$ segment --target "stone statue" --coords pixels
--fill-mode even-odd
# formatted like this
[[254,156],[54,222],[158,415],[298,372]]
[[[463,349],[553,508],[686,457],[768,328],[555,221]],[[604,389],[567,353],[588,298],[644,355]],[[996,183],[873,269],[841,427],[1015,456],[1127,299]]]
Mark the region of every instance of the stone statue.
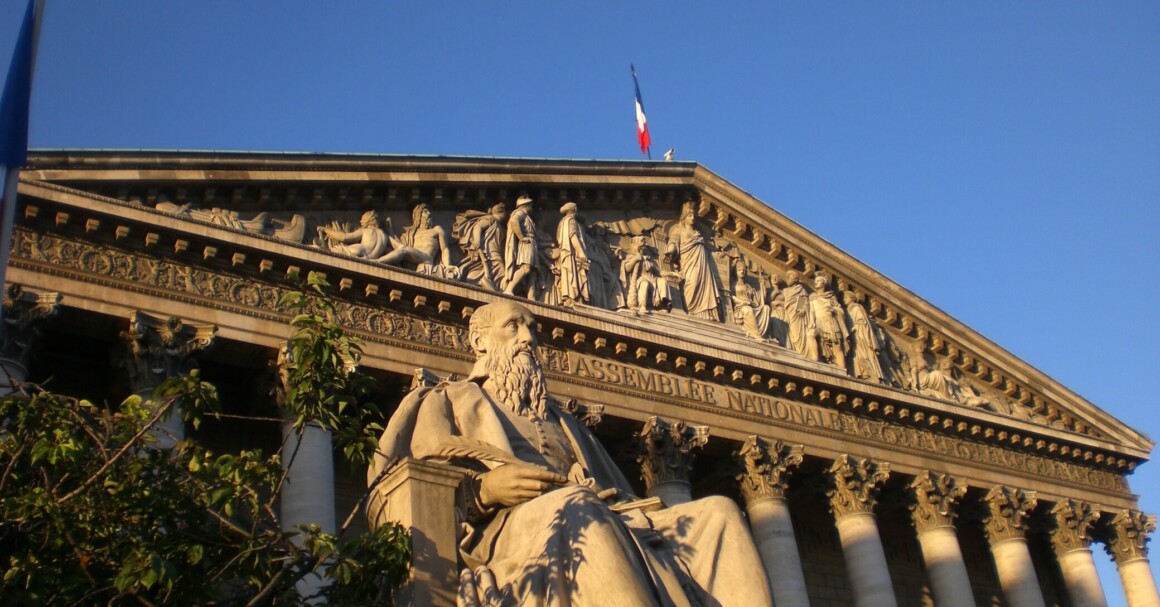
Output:
[[452,265],[446,232],[443,227],[432,223],[430,209],[426,203],[420,203],[412,209],[412,224],[406,227],[398,238],[390,238],[394,249],[377,260],[384,264],[415,269],[421,273],[451,279],[457,279],[459,275],[458,267]]
[[799,274],[795,271],[790,271],[787,275],[787,285],[782,292],[783,298],[785,319],[788,326],[788,347],[802,356],[811,360],[818,360],[816,330],[810,302],[810,293],[808,289],[800,280]]
[[647,244],[646,236],[633,236],[631,240],[630,251],[622,263],[623,281],[628,291],[627,300],[628,308],[638,315],[648,315],[653,310],[670,310],[672,305],[667,280],[663,277],[654,248]]
[[580,303],[587,304],[591,303],[589,284],[590,263],[587,243],[583,227],[576,214],[578,206],[573,202],[567,202],[560,209],[562,216],[559,222],[556,233],[557,252],[555,258],[556,289],[557,301],[565,306]]
[[294,214],[289,222],[272,217],[268,212],[262,212],[248,220],[242,219],[237,211],[214,207],[208,210],[194,208],[189,204],[176,204],[165,200],[156,204],[155,208],[162,211],[186,216],[213,224],[275,237],[279,239],[301,244],[305,235],[306,220],[302,215]]
[[536,226],[531,216],[532,199],[526,196],[522,196],[517,199],[516,208],[508,218],[505,251],[506,284],[502,287],[505,293],[515,295],[517,290],[527,281],[527,285],[523,292],[523,296],[529,299],[536,299],[539,284],[537,279],[541,264],[537,240]]
[[373,481],[397,458],[409,457],[447,460],[473,471],[460,487],[461,556],[467,568],[461,578],[461,604],[474,604],[486,594],[494,605],[769,606],[771,601],[761,561],[735,502],[719,496],[646,512],[631,495],[627,481],[589,429],[551,400],[536,354],[535,319],[526,308],[510,302],[497,302],[480,307],[470,319],[469,342],[479,358],[468,379],[417,388],[403,400],[384,432],[367,478]]
[[465,280],[477,284],[493,291],[500,291],[506,275],[504,256],[504,225],[503,220],[506,210],[503,202],[492,206],[487,212],[469,211],[457,215],[452,230],[452,235],[459,243],[463,252],[463,257],[459,267],[460,276]]
[[735,282],[733,290],[733,314],[735,322],[740,325],[749,337],[761,341],[767,341],[772,313],[771,308],[766,302],[763,293],[748,283],[748,268],[746,263],[742,258],[737,258],[734,263],[735,273]]
[[606,309],[620,310],[627,307],[626,299],[621,279],[622,273],[621,267],[624,254],[619,245],[619,238],[614,234],[610,233],[603,224],[587,225],[587,242],[590,265],[589,274],[589,291],[592,305]]
[[916,356],[923,362],[917,373],[916,384],[921,395],[959,403],[974,407],[991,409],[988,400],[976,392],[972,387],[960,383],[956,375],[954,366],[949,358],[942,359],[936,369],[927,365],[925,357],[922,352],[916,352]]
[[853,376],[876,383],[884,383],[885,379],[881,364],[881,345],[878,339],[875,325],[866,310],[858,301],[856,294],[851,291],[845,291],[843,297],[851,333],[850,337],[853,344]]
[[665,256],[668,263],[678,271],[682,280],[681,285],[685,308],[690,316],[707,320],[720,321],[720,292],[719,281],[704,237],[695,226],[695,214],[691,203],[685,203],[679,222],[670,232]]
[[819,360],[847,370],[848,339],[849,335],[845,320],[845,314],[841,305],[834,294],[828,290],[828,278],[820,273],[815,276],[814,293],[810,296],[809,301],[817,335]]
[[771,277],[769,283],[769,292],[767,296],[771,312],[769,332],[770,338],[776,343],[785,347],[789,347],[789,327],[786,321],[785,302],[784,294],[776,277]]
[[373,210],[368,210],[360,217],[360,227],[351,229],[335,224],[328,226],[318,226],[316,244],[331,251],[358,258],[376,261],[390,251],[391,245],[387,232],[380,226],[378,214]]

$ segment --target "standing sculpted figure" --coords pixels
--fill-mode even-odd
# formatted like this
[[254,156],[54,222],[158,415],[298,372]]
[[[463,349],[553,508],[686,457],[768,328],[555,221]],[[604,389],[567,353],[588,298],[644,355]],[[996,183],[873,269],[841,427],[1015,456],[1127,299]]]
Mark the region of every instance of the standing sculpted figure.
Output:
[[492,206],[487,212],[469,211],[457,215],[452,230],[452,235],[459,243],[464,253],[459,269],[460,275],[469,282],[473,282],[493,291],[500,291],[505,278],[504,241],[504,225],[503,220],[506,209],[502,202]]
[[622,263],[623,281],[628,290],[628,308],[638,315],[649,315],[653,309],[671,309],[668,282],[663,276],[653,248],[647,244],[646,237],[638,235],[631,238],[630,251]]
[[802,356],[812,360],[818,360],[816,330],[810,300],[810,293],[808,289],[800,280],[799,274],[795,271],[790,271],[787,275],[787,285],[782,292],[784,305],[785,320],[788,326],[788,347]]
[[828,288],[828,280],[822,273],[815,275],[814,292],[810,297],[810,305],[814,319],[819,346],[818,352],[820,356],[818,360],[847,369],[848,340],[849,334],[845,321],[845,314],[835,295]]
[[598,607],[682,606],[759,607],[772,605],[764,570],[742,515],[733,501],[720,495],[646,513],[634,506],[627,481],[589,429],[548,398],[546,381],[536,355],[535,319],[527,309],[508,301],[481,306],[469,320],[469,343],[479,358],[468,379],[415,389],[402,402],[385,429],[367,479],[375,480],[394,458],[408,457],[451,460],[474,471],[460,487],[459,503],[463,505],[461,556],[469,569],[461,578],[461,604]]
[[747,282],[748,268],[745,261],[739,258],[734,262],[735,274],[735,282],[733,294],[733,311],[735,323],[741,325],[748,337],[762,341],[767,340],[772,314],[771,308],[764,300],[762,293]]
[[878,340],[876,328],[864,307],[858,301],[856,294],[851,291],[844,291],[843,300],[846,306],[846,312],[850,322],[851,338],[853,345],[853,375],[858,378],[867,380],[877,383],[882,383],[886,380],[880,363],[881,345]]
[[506,282],[503,292],[513,295],[527,281],[527,286],[522,295],[532,300],[536,298],[537,277],[535,273],[539,271],[539,254],[536,238],[536,227],[531,215],[532,198],[522,196],[517,199],[516,208],[511,214],[508,220],[505,253]]
[[588,253],[588,246],[582,225],[577,217],[577,205],[573,202],[566,202],[560,209],[562,216],[559,222],[556,233],[557,253],[555,262],[557,299],[561,304],[570,305],[577,303],[590,304],[589,275],[591,264]]
[[668,245],[665,255],[669,263],[676,268],[682,279],[681,287],[686,310],[691,317],[720,321],[719,303],[720,297],[718,279],[703,235],[695,228],[695,214],[691,203],[685,203],[679,222],[669,234]]

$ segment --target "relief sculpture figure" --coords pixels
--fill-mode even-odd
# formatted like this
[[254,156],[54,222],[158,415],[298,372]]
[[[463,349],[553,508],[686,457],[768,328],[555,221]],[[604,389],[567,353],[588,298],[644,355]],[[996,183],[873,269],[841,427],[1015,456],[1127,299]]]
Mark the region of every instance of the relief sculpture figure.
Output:
[[493,291],[500,291],[506,274],[504,256],[505,233],[503,220],[506,210],[503,202],[492,206],[487,212],[469,211],[457,215],[452,230],[452,235],[460,245],[463,255],[459,268],[459,273],[463,279]]
[[627,300],[628,308],[638,315],[648,315],[653,310],[670,310],[671,304],[668,282],[662,275],[655,249],[647,244],[646,236],[634,236],[631,240],[630,251],[622,263],[623,281],[628,291]]
[[695,214],[691,204],[685,203],[679,222],[670,233],[665,256],[669,263],[679,272],[685,308],[690,316],[707,320],[720,321],[720,292],[719,281],[704,237],[695,226]]
[[403,400],[383,434],[368,478],[372,480],[396,458],[409,457],[447,460],[473,471],[460,487],[463,574],[460,589],[461,604],[556,606],[768,606],[772,604],[761,561],[740,511],[733,500],[719,496],[646,512],[631,495],[626,479],[591,432],[547,395],[546,381],[536,355],[535,319],[526,308],[506,301],[480,307],[469,321],[469,343],[479,358],[468,379],[418,388]]
[[823,274],[816,274],[814,284],[815,290],[809,299],[815,324],[818,343],[818,360],[847,369],[848,341],[849,334],[845,321],[845,315],[841,305],[834,294],[828,290],[828,280]]
[[452,279],[458,279],[458,268],[452,265],[446,232],[442,226],[434,225],[431,219],[431,213],[428,205],[421,203],[412,208],[412,224],[407,226],[398,238],[390,238],[394,249],[377,260],[381,263],[394,266],[403,266],[415,269],[421,273]]
[[[604,225],[594,224],[587,226],[587,242],[590,265],[589,274],[589,288],[591,304],[605,309],[620,310],[626,308],[626,299],[621,279],[621,266],[624,253],[618,245],[620,240],[608,231]],[[609,241],[614,240],[616,245]]]
[[880,362],[881,358],[881,345],[878,340],[876,328],[864,307],[858,301],[856,294],[851,291],[847,291],[842,294],[851,331],[851,340],[853,344],[853,375],[858,378],[868,380],[875,383],[883,383],[885,378]]
[[795,271],[790,271],[787,275],[787,285],[782,292],[783,298],[785,319],[788,326],[788,347],[802,356],[811,360],[818,360],[818,354],[815,324],[810,303],[810,293],[808,289],[800,280],[799,274]]
[[564,305],[579,303],[590,304],[589,276],[591,264],[588,253],[588,247],[583,228],[576,214],[578,206],[573,202],[567,202],[560,209],[562,216],[557,227],[556,238],[557,247],[555,265],[557,300]]
[[740,325],[750,338],[761,341],[767,340],[772,314],[771,308],[765,301],[764,295],[759,290],[748,283],[748,267],[744,260],[739,258],[734,262],[735,272],[735,283],[733,293],[733,313],[735,322]]
[[538,247],[536,227],[531,212],[532,199],[526,196],[520,196],[516,202],[516,208],[508,218],[505,248],[505,262],[506,284],[502,287],[505,293],[515,295],[517,290],[527,284],[520,294],[529,299],[536,299],[540,284],[538,275],[541,269],[540,251]]
[[352,230],[340,225],[319,226],[315,244],[331,251],[362,259],[377,260],[388,252],[391,246],[387,232],[380,226],[378,214],[373,210],[367,210],[360,218],[360,226]]
[[190,204],[176,204],[165,200],[156,204],[155,208],[162,211],[190,217],[213,224],[275,237],[279,239],[297,243],[301,243],[305,235],[306,220],[303,215],[294,214],[290,221],[276,219],[266,212],[262,212],[248,220],[242,219],[238,211],[214,207],[207,210],[195,208]]

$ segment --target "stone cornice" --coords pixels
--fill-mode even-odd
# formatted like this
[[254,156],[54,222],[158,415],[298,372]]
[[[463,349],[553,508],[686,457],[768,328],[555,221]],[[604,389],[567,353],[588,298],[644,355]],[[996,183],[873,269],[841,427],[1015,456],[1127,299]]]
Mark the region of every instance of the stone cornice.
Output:
[[[540,319],[542,343],[570,350],[628,359],[639,365],[844,411],[858,415],[939,432],[1123,472],[1132,468],[1146,455],[1133,449],[980,410],[956,406],[829,373],[824,365],[790,358],[744,340],[722,341],[718,335],[697,343],[695,331],[679,331],[602,310],[581,307],[567,310],[526,301]],[[477,305],[501,296],[461,283],[450,283],[396,268],[386,267],[243,231],[179,217],[115,199],[109,199],[50,184],[26,182],[21,185],[24,204],[21,223],[42,232],[66,234],[97,244],[150,252],[213,271],[277,282],[291,269],[324,271],[344,295],[377,306],[404,307],[414,313],[442,317],[461,316]]]

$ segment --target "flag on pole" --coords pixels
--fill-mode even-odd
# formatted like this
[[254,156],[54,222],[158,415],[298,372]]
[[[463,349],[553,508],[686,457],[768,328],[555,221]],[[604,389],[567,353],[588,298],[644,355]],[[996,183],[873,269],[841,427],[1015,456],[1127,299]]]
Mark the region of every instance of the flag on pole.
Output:
[[635,103],[636,121],[638,141],[642,152],[651,155],[649,151],[651,143],[644,107],[634,66],[630,65],[631,71],[634,83],[635,95]]
[[38,0],[29,0],[24,18],[19,31],[0,102],[0,175],[4,180],[3,188],[0,192],[0,285],[4,285],[14,220],[19,170],[26,162],[28,130],[32,77],[42,6]]

